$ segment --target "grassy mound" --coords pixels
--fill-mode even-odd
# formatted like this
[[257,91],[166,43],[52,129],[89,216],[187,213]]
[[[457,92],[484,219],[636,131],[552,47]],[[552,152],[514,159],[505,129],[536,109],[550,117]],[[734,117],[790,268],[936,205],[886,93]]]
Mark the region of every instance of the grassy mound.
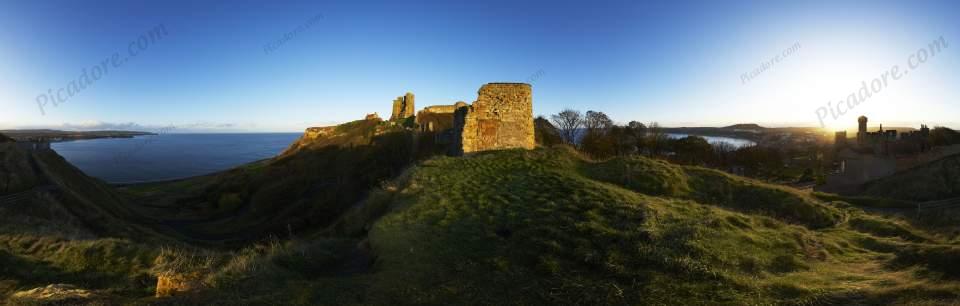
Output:
[[[183,247],[156,240],[140,242],[98,234],[114,227],[85,227],[86,218],[62,206],[0,212],[1,218],[21,225],[0,227],[0,298],[65,280],[124,303],[231,305],[281,304],[285,305],[506,304],[729,304],[880,304],[935,305],[960,302],[960,273],[953,264],[960,248],[956,239],[950,240],[887,217],[867,213],[837,198],[820,199],[794,190],[695,167],[684,167],[639,157],[592,161],[564,148],[487,152],[461,158],[435,157],[416,163],[414,167],[370,169],[368,163],[394,151],[368,145],[301,147],[280,159],[251,165],[218,176],[135,188],[130,193],[160,192],[166,188],[196,189],[198,193],[173,202],[187,205],[194,201],[239,202],[239,210],[219,210],[190,225],[213,232],[236,234],[239,227],[254,231],[290,224],[289,220],[310,220],[311,231],[292,231],[236,249]],[[170,298],[152,298],[158,276],[196,275],[199,292]],[[105,202],[115,196],[99,193],[97,185],[75,184]],[[108,204],[99,215],[121,215],[127,212]],[[69,228],[38,230],[60,218]],[[341,181],[325,186],[328,174],[349,181],[353,188]],[[51,168],[56,159],[41,158],[40,167]]]
[[421,163],[393,181],[370,193],[369,199],[343,216],[326,237],[306,237],[280,243],[270,243],[215,256],[225,262],[211,267],[206,280],[212,289],[191,302],[235,304],[279,303],[286,304],[804,304],[940,304],[960,301],[957,271],[947,264],[957,246],[904,223],[865,213],[844,202],[827,203],[798,192],[698,168],[680,167],[639,157],[593,163],[564,148],[543,150],[487,152],[464,158],[437,157]]
[[840,214],[838,210],[794,189],[764,183],[705,168],[680,166],[642,157],[627,157],[614,159],[596,164],[587,164],[584,168],[587,175],[598,180],[617,184],[640,193],[693,200],[705,204],[710,204],[746,212],[755,212],[769,215],[784,220],[807,225],[816,228],[832,226],[840,220]]
[[[428,303],[467,303],[496,304],[511,301],[519,304],[560,303],[566,304],[727,303],[748,298],[749,293],[739,289],[749,273],[775,274],[808,269],[808,261],[817,261],[818,253],[804,254],[804,248],[813,238],[808,230],[763,217],[754,219],[741,214],[682,200],[646,196],[581,176],[579,168],[595,166],[578,160],[564,151],[514,152],[486,154],[466,159],[442,158],[425,163],[412,179],[408,188],[418,195],[402,204],[405,208],[381,219],[369,236],[384,269],[376,288],[398,288],[385,293],[388,300],[410,300]],[[678,176],[656,179],[662,181],[683,177],[677,171],[658,171]],[[684,291],[683,297],[657,293]],[[674,189],[661,184],[655,187],[658,192]]]

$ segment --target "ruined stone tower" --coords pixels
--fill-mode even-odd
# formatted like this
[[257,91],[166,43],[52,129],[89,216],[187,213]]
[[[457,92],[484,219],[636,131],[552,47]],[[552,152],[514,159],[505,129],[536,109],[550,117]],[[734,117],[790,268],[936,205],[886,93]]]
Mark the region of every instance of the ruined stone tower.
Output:
[[408,118],[415,114],[414,94],[409,92],[402,96],[397,98],[393,101],[393,105],[392,114],[390,118],[391,121],[396,120],[400,120]]
[[482,86],[478,92],[478,99],[471,105],[458,108],[455,118],[454,127],[461,136],[457,144],[461,154],[487,150],[494,150],[516,148],[533,149],[535,145],[532,109],[532,86],[524,83],[489,83]]

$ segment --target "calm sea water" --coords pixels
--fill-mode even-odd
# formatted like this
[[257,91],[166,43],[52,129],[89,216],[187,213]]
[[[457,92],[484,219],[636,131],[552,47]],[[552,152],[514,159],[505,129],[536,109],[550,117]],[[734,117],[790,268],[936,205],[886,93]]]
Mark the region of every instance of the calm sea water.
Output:
[[[722,142],[726,142],[731,144],[736,148],[740,148],[755,145],[756,143],[752,141],[743,139],[726,137],[706,136],[702,136],[696,135],[705,139],[706,139],[708,143],[715,144]],[[668,133],[667,136],[673,139],[687,138],[689,135],[686,134]]]
[[158,181],[182,178],[207,174],[225,170],[247,163],[272,157],[280,153],[302,134],[298,133],[262,133],[260,134],[168,134],[122,139],[99,139],[54,143],[50,146],[71,163],[89,175],[111,183],[124,183]]
[[[263,133],[259,134],[167,134],[132,138],[100,139],[53,143],[52,148],[74,165],[89,175],[111,183],[130,183],[168,180],[196,176],[222,171],[251,162],[273,157],[281,152],[300,136],[300,133]],[[739,147],[754,145],[752,141],[742,139],[723,137],[703,137],[711,143],[727,142]],[[686,134],[667,134],[672,138],[684,138]]]

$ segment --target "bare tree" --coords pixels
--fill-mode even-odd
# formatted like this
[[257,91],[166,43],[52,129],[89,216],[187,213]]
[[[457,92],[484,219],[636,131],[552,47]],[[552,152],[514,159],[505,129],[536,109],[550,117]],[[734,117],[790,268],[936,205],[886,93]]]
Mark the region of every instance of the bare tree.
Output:
[[648,148],[651,155],[652,156],[660,155],[665,150],[668,141],[668,137],[657,122],[654,122],[649,125],[647,136],[648,140]]
[[643,123],[635,121],[630,121],[627,126],[628,127],[635,133],[635,136],[643,136],[646,132],[646,127]]
[[630,121],[626,127],[626,132],[629,137],[630,144],[635,152],[642,153],[645,147],[645,139],[647,131],[647,127],[642,123],[635,121]]
[[725,141],[721,141],[713,144],[713,148],[715,156],[715,161],[716,165],[725,169],[731,164],[732,157],[733,153],[737,150],[736,146],[730,143]]
[[587,111],[584,120],[584,126],[588,133],[599,135],[603,135],[614,125],[612,120],[608,116],[602,112],[592,111]]
[[559,130],[564,142],[568,144],[575,144],[577,134],[579,129],[583,126],[584,122],[583,115],[578,111],[568,108],[557,114],[550,116],[554,124]]

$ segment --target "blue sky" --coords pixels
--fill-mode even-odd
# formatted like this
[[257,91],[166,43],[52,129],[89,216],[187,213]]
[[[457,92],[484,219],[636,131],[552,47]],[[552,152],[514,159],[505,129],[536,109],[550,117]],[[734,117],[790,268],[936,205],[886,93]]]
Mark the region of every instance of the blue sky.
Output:
[[[0,1],[0,128],[48,127],[77,129],[106,128],[144,129],[172,125],[214,131],[301,131],[306,127],[359,119],[371,111],[389,117],[391,99],[408,91],[417,94],[417,107],[474,100],[480,85],[490,82],[526,82],[533,76],[535,114],[552,114],[566,107],[607,112],[616,121],[658,122],[673,126],[716,126],[750,121],[770,125],[819,126],[818,109],[848,96],[895,65],[907,66],[909,57],[941,37],[947,46],[901,79],[892,81],[873,97],[836,118],[826,118],[825,126],[853,125],[861,113],[888,125],[942,124],[960,128],[960,73],[960,4],[954,1],[747,1],[468,1],[126,1]],[[160,24],[168,33],[64,103],[39,110],[37,97],[63,87],[116,52],[127,58],[129,44]],[[800,47],[745,83],[743,76],[796,44]],[[299,32],[268,54],[263,47],[300,28]]]

